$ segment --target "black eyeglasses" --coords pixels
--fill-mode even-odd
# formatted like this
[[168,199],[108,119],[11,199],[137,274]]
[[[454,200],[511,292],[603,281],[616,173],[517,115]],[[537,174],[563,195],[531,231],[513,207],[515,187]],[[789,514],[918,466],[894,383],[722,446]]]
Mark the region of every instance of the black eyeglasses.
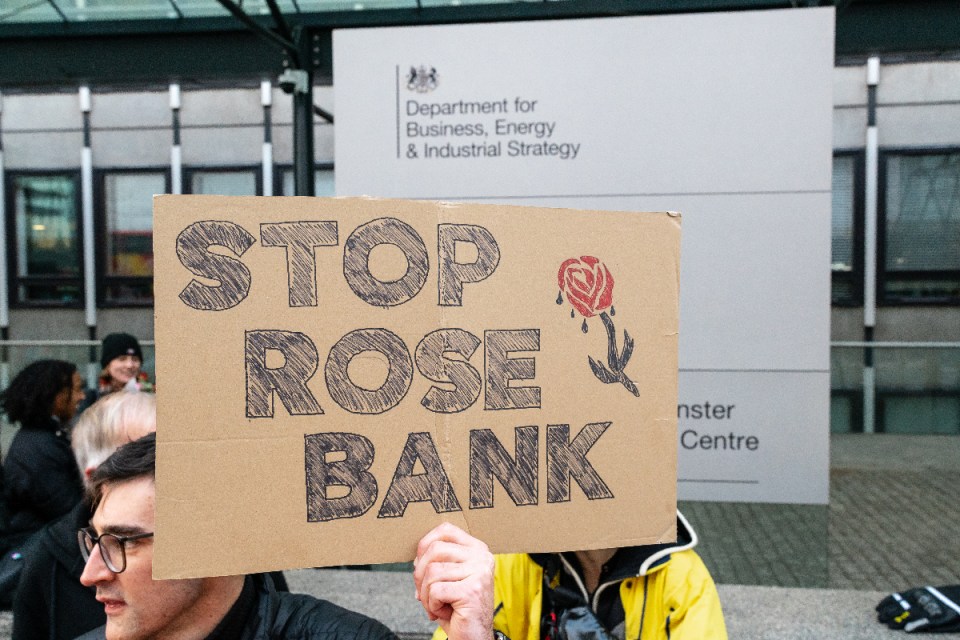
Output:
[[95,545],[99,546],[100,553],[108,569],[114,573],[122,573],[126,567],[126,560],[125,547],[127,542],[153,537],[154,533],[144,533],[127,536],[119,536],[114,534],[106,533],[97,536],[93,527],[78,530],[78,539],[84,562],[88,561]]

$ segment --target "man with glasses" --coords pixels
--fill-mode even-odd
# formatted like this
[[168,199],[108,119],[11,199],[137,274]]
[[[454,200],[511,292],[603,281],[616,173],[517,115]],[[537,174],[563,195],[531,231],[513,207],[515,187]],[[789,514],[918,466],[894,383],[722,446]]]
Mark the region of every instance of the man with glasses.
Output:
[[[310,596],[276,592],[264,576],[227,576],[196,579],[152,580],[155,489],[155,435],[150,435],[122,447],[96,470],[92,478],[95,511],[89,526],[77,532],[86,563],[80,582],[94,588],[107,616],[107,625],[84,635],[81,639],[138,640],[143,638],[208,639],[259,639],[392,640],[396,637],[379,622]],[[453,640],[489,640],[492,636],[492,584],[493,558],[484,544],[451,525],[441,525],[421,539],[414,576],[418,597],[431,619],[439,622]]]

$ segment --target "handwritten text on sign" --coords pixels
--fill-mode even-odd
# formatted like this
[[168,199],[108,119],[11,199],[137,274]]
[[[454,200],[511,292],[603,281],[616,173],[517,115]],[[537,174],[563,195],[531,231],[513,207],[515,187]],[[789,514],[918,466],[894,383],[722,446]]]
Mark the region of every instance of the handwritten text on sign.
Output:
[[[311,202],[303,199],[191,198],[175,234],[169,232],[173,277],[158,283],[158,373],[189,395],[188,368],[162,366],[178,353],[216,352],[216,362],[230,363],[234,388],[218,388],[188,420],[205,433],[203,447],[217,441],[276,437],[288,443],[287,425],[296,425],[301,434],[300,523],[333,525],[375,513],[377,520],[404,519],[413,503],[432,507],[415,511],[418,519],[470,511],[611,501],[637,483],[618,461],[617,448],[630,444],[650,446],[640,427],[645,412],[675,405],[675,299],[661,317],[644,320],[635,292],[614,291],[611,269],[641,292],[648,280],[626,247],[607,246],[600,261],[601,238],[545,237],[541,254],[523,246],[536,238],[524,230],[523,217],[571,218],[582,213],[473,205],[451,212],[439,204],[362,200],[324,200],[325,216],[288,215]],[[650,356],[665,344],[674,348],[666,361],[674,364],[652,384],[645,382]],[[639,229],[662,227],[675,236],[677,222],[662,215],[633,216]],[[164,427],[160,444],[177,442],[179,428]],[[612,316],[618,314],[633,324],[619,336]],[[243,486],[228,499],[242,504]],[[182,417],[185,408],[171,400],[169,406]],[[176,204],[173,198],[161,197],[157,207]],[[499,485],[510,503],[494,499]],[[274,462],[286,477],[288,460]],[[249,454],[257,458],[256,440],[250,440]],[[675,296],[676,272],[666,290]],[[509,418],[510,412],[524,412],[521,420]],[[210,342],[208,329],[223,337]],[[229,215],[208,215],[220,207]],[[165,239],[157,237],[158,256]]]

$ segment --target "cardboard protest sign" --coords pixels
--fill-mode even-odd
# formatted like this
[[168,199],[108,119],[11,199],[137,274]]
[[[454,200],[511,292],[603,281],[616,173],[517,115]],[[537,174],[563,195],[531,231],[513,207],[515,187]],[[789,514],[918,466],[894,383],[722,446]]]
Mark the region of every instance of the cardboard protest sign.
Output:
[[153,574],[157,578],[221,575],[311,566],[410,560],[421,535],[447,519],[487,542],[497,552],[603,548],[671,540],[675,537],[678,304],[680,217],[669,213],[623,213],[391,200],[196,196],[158,196],[155,201],[156,325],[158,404],[157,527]]

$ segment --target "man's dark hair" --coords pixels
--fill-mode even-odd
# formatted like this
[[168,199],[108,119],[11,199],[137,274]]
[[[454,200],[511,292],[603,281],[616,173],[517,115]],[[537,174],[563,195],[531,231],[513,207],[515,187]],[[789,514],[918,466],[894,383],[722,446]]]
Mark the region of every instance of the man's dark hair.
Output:
[[94,509],[102,498],[104,485],[118,483],[146,476],[153,479],[155,475],[156,443],[156,433],[151,433],[139,439],[121,446],[92,473],[90,480],[90,489]]
[[11,422],[19,422],[21,426],[32,427],[45,426],[51,418],[56,397],[62,390],[73,387],[73,374],[78,370],[74,364],[65,361],[52,359],[33,362],[18,373],[8,387],[0,393],[0,407]]

